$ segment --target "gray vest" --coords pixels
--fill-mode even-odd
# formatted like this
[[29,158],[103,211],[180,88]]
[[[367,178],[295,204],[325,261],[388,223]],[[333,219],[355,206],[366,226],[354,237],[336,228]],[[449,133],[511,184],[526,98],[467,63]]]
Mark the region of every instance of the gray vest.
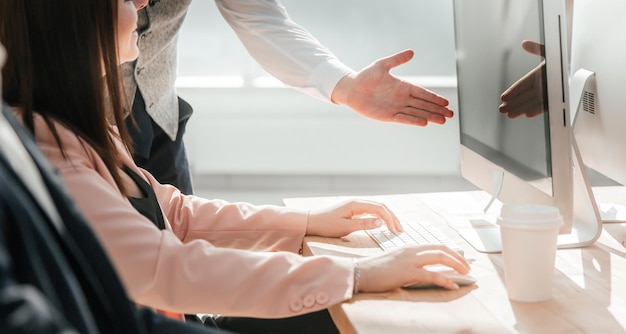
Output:
[[122,65],[122,72],[126,93],[130,100],[131,106],[138,86],[145,103],[146,111],[171,139],[175,139],[178,129],[179,110],[175,85],[177,66],[177,46],[178,34],[190,4],[192,0],[151,0],[149,5],[138,12],[139,16],[138,26],[140,55],[136,61],[127,63]]

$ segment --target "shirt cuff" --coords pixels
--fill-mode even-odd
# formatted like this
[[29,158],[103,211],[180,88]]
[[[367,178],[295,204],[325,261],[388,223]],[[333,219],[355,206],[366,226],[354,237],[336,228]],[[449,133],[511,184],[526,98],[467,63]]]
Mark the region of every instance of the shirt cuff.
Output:
[[331,58],[317,66],[312,72],[309,79],[308,87],[315,87],[317,93],[317,97],[330,102],[333,91],[338,82],[347,75],[356,72],[337,59]]

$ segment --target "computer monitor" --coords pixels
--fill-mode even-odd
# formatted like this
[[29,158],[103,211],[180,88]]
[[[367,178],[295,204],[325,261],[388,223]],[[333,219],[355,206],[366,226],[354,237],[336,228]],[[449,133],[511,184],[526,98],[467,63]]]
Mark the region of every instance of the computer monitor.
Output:
[[[579,173],[579,161],[572,143],[568,98],[568,32],[565,3],[557,0],[490,0],[474,1],[454,0],[454,10],[461,150],[461,170],[463,177],[504,203],[557,205],[565,222],[559,237],[559,247],[579,247],[594,243],[601,231],[597,209],[585,173]],[[536,79],[531,81],[533,87],[521,101],[530,101],[533,96],[545,112],[513,118],[499,112],[502,94],[521,78],[534,73]],[[479,228],[455,228],[458,232],[478,250],[488,252],[498,252],[501,248],[497,226],[490,229],[479,223]],[[543,56],[528,53],[521,48],[523,40],[534,41],[544,46]],[[524,110],[530,110],[528,106],[518,106]]]
[[[624,146],[626,142],[626,2],[615,0],[575,0],[573,9],[571,52],[571,74],[570,93],[574,136],[579,146],[583,163],[590,168],[622,185],[626,185],[626,150]],[[626,209],[622,206],[602,202],[599,207],[602,215],[602,220],[606,222],[624,222],[626,218]]]

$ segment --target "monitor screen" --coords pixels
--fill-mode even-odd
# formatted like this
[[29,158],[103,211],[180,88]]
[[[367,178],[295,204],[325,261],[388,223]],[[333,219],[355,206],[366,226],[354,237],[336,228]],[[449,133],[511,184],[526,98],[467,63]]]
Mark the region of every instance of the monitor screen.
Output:
[[[520,1],[484,0],[479,2],[457,1],[455,8],[455,19],[456,45],[458,54],[457,63],[458,97],[462,144],[521,179],[534,185],[547,194],[552,195],[549,117],[546,112],[533,117],[511,112],[504,114],[500,113],[501,95],[516,82],[543,63],[543,57],[529,53],[522,48],[522,41],[527,40],[544,44],[542,10],[538,1]],[[540,105],[547,104],[545,88],[541,79],[525,94],[532,94],[541,100]],[[528,108],[525,104],[516,108]]]

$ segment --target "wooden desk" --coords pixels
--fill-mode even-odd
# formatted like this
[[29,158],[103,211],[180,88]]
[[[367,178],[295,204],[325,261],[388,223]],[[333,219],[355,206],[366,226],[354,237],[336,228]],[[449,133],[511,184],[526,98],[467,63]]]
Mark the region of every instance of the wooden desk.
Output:
[[[448,203],[454,203],[459,196],[469,196],[479,198],[486,195],[481,192],[442,193],[372,196],[367,198],[384,202],[401,218],[411,210],[440,228],[464,249],[466,257],[474,259],[471,274],[478,279],[478,284],[453,291],[440,289],[418,290],[406,290],[400,289],[386,293],[362,293],[343,303],[333,306],[329,311],[342,333],[565,333],[626,333],[626,249],[622,244],[626,238],[626,224],[605,224],[601,240],[592,246],[580,249],[562,249],[557,251],[556,267],[553,284],[553,298],[547,302],[533,303],[512,302],[508,299],[503,280],[502,259],[500,254],[485,254],[477,252],[455,233],[438,214],[425,204],[436,198],[448,198]],[[329,254],[348,256],[374,254],[381,251],[364,232],[356,232],[344,238],[306,237],[305,242],[305,252],[312,255]],[[317,198],[296,198],[284,199],[288,206],[307,208],[323,206],[347,197],[321,197]],[[596,190],[596,197],[600,200],[614,196],[610,188]]]

